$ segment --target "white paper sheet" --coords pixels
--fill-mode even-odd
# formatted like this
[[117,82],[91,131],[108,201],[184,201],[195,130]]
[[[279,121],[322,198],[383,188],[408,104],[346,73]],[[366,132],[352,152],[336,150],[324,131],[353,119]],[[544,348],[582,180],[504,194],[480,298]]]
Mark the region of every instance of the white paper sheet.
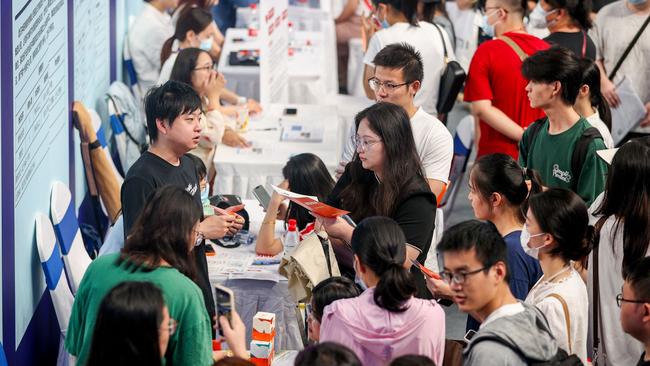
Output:
[[619,143],[631,130],[637,127],[639,123],[645,116],[646,110],[644,105],[635,91],[630,81],[627,77],[623,76],[620,82],[617,84],[616,91],[621,102],[617,108],[611,108],[612,120],[612,129],[611,134],[615,145]]

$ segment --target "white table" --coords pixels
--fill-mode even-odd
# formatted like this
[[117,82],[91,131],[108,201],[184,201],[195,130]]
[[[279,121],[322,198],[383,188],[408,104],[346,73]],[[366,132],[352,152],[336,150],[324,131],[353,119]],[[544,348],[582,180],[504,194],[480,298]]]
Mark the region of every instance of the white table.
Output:
[[[210,281],[213,284],[219,283],[233,290],[235,298],[235,307],[246,327],[247,333],[247,344],[250,343],[252,332],[252,321],[255,314],[259,311],[274,313],[276,317],[276,330],[275,349],[276,353],[282,350],[299,350],[303,348],[299,325],[296,316],[296,304],[288,292],[288,280],[278,274],[279,265],[252,265],[242,272],[228,275],[217,273],[217,262],[222,258],[230,254],[254,255],[255,251],[255,243],[231,249],[213,245],[217,255],[207,257]],[[244,200],[250,219],[250,232],[258,233],[264,213],[256,200]],[[276,224],[276,235],[280,235],[284,230],[283,222],[279,220]],[[235,267],[239,262],[234,259],[234,263],[226,263]]]
[[[320,157],[332,174],[338,162],[346,131],[341,127],[343,123],[338,117],[337,108],[333,106],[309,105],[296,105],[288,106],[297,109],[296,116],[283,116],[286,105],[271,105],[264,108],[264,114],[259,118],[252,118],[249,124],[249,130],[242,135],[254,145],[250,148],[241,149],[229,147],[222,144],[218,146],[213,160],[217,173],[213,192],[220,193],[236,194],[243,198],[252,198],[252,189],[259,185],[265,185],[268,190],[271,184],[278,184],[283,180],[282,169],[290,157],[301,153],[310,152]],[[282,126],[297,121],[306,124],[312,123],[324,126],[324,136],[322,142],[292,142],[280,141]]]
[[[293,28],[294,40],[293,44],[294,52],[289,58],[288,71],[289,103],[317,104],[325,95],[338,93],[338,88],[335,27],[333,21],[328,14],[317,9],[291,8],[289,10],[289,18],[294,24]],[[260,87],[259,66],[233,66],[228,63],[229,54],[233,51],[259,49],[259,40],[248,36],[248,30],[244,28],[232,28],[227,30],[218,68],[224,75],[227,81],[227,87],[240,95],[259,100],[260,94]],[[244,14],[238,18],[246,17],[245,13],[250,10],[243,9]],[[234,42],[235,38],[244,41]]]

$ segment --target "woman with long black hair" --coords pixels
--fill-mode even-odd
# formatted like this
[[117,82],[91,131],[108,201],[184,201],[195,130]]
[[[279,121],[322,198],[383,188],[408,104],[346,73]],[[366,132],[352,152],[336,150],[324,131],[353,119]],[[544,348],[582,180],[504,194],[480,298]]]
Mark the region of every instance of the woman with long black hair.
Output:
[[603,138],[606,147],[613,148],[614,144],[610,131],[612,126],[611,115],[609,104],[601,92],[600,83],[601,73],[595,62],[589,59],[581,59],[580,63],[582,70],[582,80],[578,95],[574,104],[574,108],[578,114],[587,120],[593,127],[597,128]]
[[[319,201],[323,202],[334,187],[334,181],[327,168],[319,157],[310,153],[303,153],[291,157],[282,170],[284,180],[278,187],[289,190],[295,193],[317,197]],[[262,223],[256,243],[256,253],[274,256],[283,250],[283,244],[279,238],[275,238],[275,220],[280,219],[286,222],[290,219],[295,219],[301,235],[306,235],[314,230],[314,218],[308,210],[296,204],[290,202],[288,206],[283,205],[284,197],[275,192],[273,192]]]
[[359,297],[337,300],[325,308],[320,329],[320,341],[345,344],[358,356],[364,365],[386,365],[394,358],[408,354],[416,354],[425,355],[441,366],[444,352],[445,324],[444,310],[434,300],[415,299],[416,288],[413,283],[412,274],[403,266],[406,259],[406,238],[400,227],[394,220],[384,217],[371,217],[361,221],[354,231],[351,244],[354,255],[354,265],[360,282],[367,288]]
[[[102,256],[94,260],[87,270],[76,294],[65,342],[66,349],[73,355],[77,356],[78,364],[85,365],[88,358],[101,301],[112,288],[124,281],[146,281],[155,284],[161,290],[171,317],[178,321],[177,329],[170,337],[165,357],[168,363],[176,365],[211,365],[213,361],[211,345],[212,333],[211,320],[205,307],[203,293],[193,281],[195,270],[192,247],[204,240],[197,230],[201,213],[192,196],[181,187],[173,186],[164,186],[152,194],[134,224],[121,253]],[[245,350],[238,350],[242,356]]]
[[[407,267],[413,258],[424,264],[431,244],[436,211],[436,197],[431,191],[424,175],[416,149],[408,116],[403,108],[394,104],[382,102],[369,107],[355,116],[356,132],[355,136],[356,152],[327,200],[328,204],[351,212],[350,216],[356,223],[369,216],[385,216],[394,219],[402,229],[406,237],[407,247]],[[353,227],[343,219],[339,217],[335,219],[319,218],[329,235],[350,244]],[[348,246],[343,244],[334,246],[342,273],[348,273],[352,266],[351,254]],[[414,280],[417,286],[417,297],[431,298],[422,275],[414,268]]]
[[[638,356],[643,350],[643,345],[623,331],[619,321],[621,312],[614,299],[621,290],[626,272],[640,259],[650,255],[650,136],[631,140],[620,147],[614,156],[608,174],[604,193],[594,202],[596,227],[599,232],[599,241],[589,257],[588,272],[589,303],[595,301],[594,290],[595,274],[598,273],[598,308],[600,351],[606,354],[608,365],[626,365],[635,364],[638,360]],[[593,258],[596,252],[598,256],[598,269]],[[594,315],[590,314],[590,324],[594,324]]]

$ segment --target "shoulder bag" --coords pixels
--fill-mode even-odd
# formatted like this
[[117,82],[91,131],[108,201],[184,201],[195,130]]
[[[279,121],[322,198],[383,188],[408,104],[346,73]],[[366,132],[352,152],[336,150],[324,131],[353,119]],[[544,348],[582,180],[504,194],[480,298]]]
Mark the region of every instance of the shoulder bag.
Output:
[[453,107],[457,97],[464,84],[466,77],[466,72],[458,62],[454,60],[449,60],[448,53],[445,40],[442,32],[437,24],[433,23],[434,27],[438,30],[443,45],[445,68],[442,74],[440,81],[438,96],[436,107],[438,114],[444,114],[450,111]]

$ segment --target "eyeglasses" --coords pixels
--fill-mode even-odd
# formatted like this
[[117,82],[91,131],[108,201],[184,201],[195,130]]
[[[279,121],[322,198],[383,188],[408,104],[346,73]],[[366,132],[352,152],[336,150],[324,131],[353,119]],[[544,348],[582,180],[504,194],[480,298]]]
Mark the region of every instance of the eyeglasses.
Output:
[[176,320],[172,318],[170,318],[168,323],[165,327],[164,324],[161,328],[161,330],[168,330],[169,332],[169,336],[172,336],[175,332],[177,328],[178,324]]
[[216,63],[212,63],[212,64],[208,66],[199,67],[192,69],[195,71],[203,70],[207,70],[208,71],[213,70],[217,71],[217,65]]
[[621,307],[622,303],[624,302],[641,304],[650,302],[650,301],[640,300],[625,299],[622,294],[618,294],[616,297],[616,302],[618,307]]
[[360,137],[356,135],[352,137],[352,140],[356,149],[363,151],[367,151],[370,147],[382,141],[380,140],[365,140]]
[[383,87],[386,92],[392,92],[398,88],[402,86],[409,85],[412,81],[405,82],[400,84],[396,84],[389,82],[383,82],[378,79],[374,77],[373,77],[369,79],[368,78],[368,83],[371,88],[376,92],[380,90],[379,89]]
[[194,230],[196,237],[195,235],[195,239],[194,246],[200,246],[203,241],[205,238],[204,234],[202,232],[195,230]]
[[452,281],[457,284],[461,285],[465,283],[466,277],[473,275],[490,268],[491,265],[473,271],[467,272],[456,272],[444,271],[440,272],[440,277],[441,275],[442,280],[448,284],[451,284]]

